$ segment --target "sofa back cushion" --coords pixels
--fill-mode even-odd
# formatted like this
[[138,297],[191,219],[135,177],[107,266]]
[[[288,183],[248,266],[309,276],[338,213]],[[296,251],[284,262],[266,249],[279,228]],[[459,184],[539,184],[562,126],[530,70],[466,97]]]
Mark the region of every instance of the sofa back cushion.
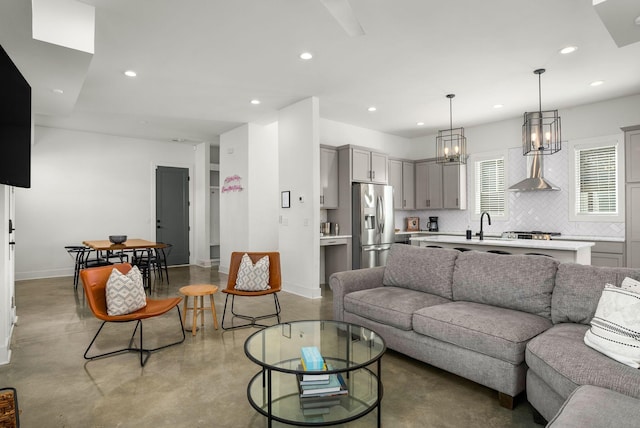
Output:
[[619,287],[626,276],[636,280],[640,280],[640,269],[626,268],[603,267],[566,263],[559,266],[552,298],[552,320],[554,324],[566,322],[589,324],[594,315],[604,287],[608,283]]
[[432,248],[424,248],[411,245],[393,244],[388,256],[383,278],[383,285],[401,287],[434,294],[448,299],[452,299],[452,277],[456,258],[460,253],[455,250]]
[[456,261],[453,279],[453,300],[474,302],[527,312],[551,319],[551,299],[558,263],[554,258],[539,256],[515,255],[500,255],[476,251],[469,251],[460,254]]

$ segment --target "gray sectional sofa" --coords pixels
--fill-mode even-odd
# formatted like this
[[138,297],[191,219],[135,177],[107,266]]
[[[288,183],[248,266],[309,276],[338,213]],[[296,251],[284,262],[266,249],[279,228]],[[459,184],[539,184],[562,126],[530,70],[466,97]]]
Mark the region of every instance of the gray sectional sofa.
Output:
[[619,363],[584,345],[583,338],[606,283],[619,285],[626,276],[640,280],[640,269],[608,268],[560,263],[547,256],[499,255],[476,251],[459,252],[455,250],[427,248],[397,244],[392,247],[386,266],[336,273],[330,277],[330,286],[333,292],[334,318],[366,326],[379,333],[390,348],[498,391],[501,405],[512,409],[514,397],[527,389],[527,399],[545,419],[550,420],[577,386],[587,384],[607,388],[632,397],[640,397],[640,374],[638,370]]

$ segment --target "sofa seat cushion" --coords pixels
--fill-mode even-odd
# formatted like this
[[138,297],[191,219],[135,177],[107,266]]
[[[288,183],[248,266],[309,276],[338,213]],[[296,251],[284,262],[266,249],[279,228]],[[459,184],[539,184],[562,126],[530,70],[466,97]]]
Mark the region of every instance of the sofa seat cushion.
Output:
[[526,362],[530,369],[560,395],[566,399],[578,386],[588,384],[611,389],[630,396],[640,398],[640,371],[616,361],[585,345],[583,339],[589,326],[575,323],[564,323],[556,325],[530,341],[526,349]]
[[390,325],[403,330],[412,330],[412,315],[417,310],[429,306],[450,302],[450,300],[431,294],[400,287],[385,286],[376,288],[358,291],[346,294],[344,298],[344,307],[346,311],[374,321]]
[[640,280],[640,270],[631,268],[598,267],[586,265],[563,263],[558,268],[552,299],[552,320],[554,324],[561,323],[574,323],[589,324],[595,313],[602,291],[607,283],[617,286],[620,286],[625,277]]
[[637,428],[640,420],[640,401],[636,399],[605,388],[588,385],[584,385],[576,389],[548,425],[547,428],[607,428],[611,427],[622,428]]
[[453,278],[453,300],[481,303],[530,313],[551,319],[551,295],[553,290],[558,261],[552,258],[521,255],[499,255],[476,251],[469,251],[460,254],[457,258]]
[[415,312],[413,316],[413,328],[415,332],[505,361],[517,365],[523,362],[526,344],[529,340],[552,326],[550,320],[540,316],[523,312],[470,302],[454,302],[446,304],[424,308]]
[[428,248],[399,244],[394,244],[391,248],[386,264],[383,280],[383,285],[407,288],[437,295],[448,299],[452,299],[452,280],[455,261],[459,253],[455,250],[451,250]]

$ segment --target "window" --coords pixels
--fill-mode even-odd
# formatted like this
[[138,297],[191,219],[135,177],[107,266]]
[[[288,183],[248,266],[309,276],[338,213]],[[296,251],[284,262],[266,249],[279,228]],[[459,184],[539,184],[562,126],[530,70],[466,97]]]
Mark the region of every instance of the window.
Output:
[[624,193],[621,185],[623,179],[622,150],[619,141],[623,141],[617,136],[611,136],[570,142],[569,171],[569,196],[570,200],[569,221],[604,222],[624,222]]
[[504,158],[479,160],[475,164],[475,214],[478,215],[484,211],[488,212],[493,216],[506,216],[505,185],[505,171]]
[[618,215],[617,180],[617,145],[603,147],[575,150],[575,162],[576,166],[575,173],[576,192],[575,199],[576,204],[575,209],[576,214],[605,215]]

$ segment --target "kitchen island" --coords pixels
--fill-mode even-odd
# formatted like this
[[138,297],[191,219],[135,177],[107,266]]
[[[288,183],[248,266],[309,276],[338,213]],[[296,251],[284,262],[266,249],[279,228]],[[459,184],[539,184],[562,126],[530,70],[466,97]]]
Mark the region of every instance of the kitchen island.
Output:
[[424,247],[435,246],[445,248],[496,252],[500,251],[512,254],[538,254],[553,257],[562,262],[567,262],[591,265],[591,248],[595,242],[558,240],[541,240],[519,239],[491,238],[480,240],[476,237],[470,240],[462,236],[439,235],[435,236],[411,237],[411,244]]

